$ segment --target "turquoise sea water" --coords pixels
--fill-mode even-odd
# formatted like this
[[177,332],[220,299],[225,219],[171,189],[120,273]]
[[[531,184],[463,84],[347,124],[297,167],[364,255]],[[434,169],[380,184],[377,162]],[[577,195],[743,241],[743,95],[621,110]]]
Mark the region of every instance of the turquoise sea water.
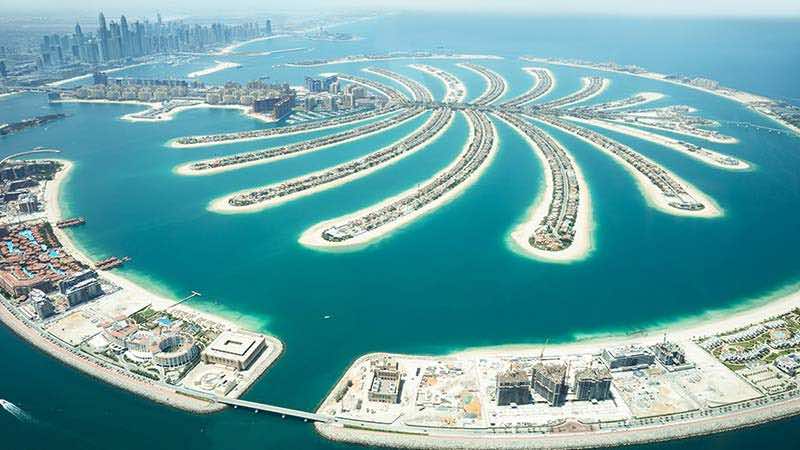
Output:
[[[720,131],[742,141],[736,145],[706,145],[754,163],[757,170],[743,173],[720,171],[652,143],[604,131],[662,164],[713,197],[726,213],[720,220],[699,220],[669,216],[648,207],[628,173],[607,157],[570,135],[547,129],[572,151],[591,189],[596,249],[587,260],[569,265],[546,264],[518,256],[508,249],[507,236],[536,197],[543,179],[539,161],[516,133],[498,121],[501,150],[482,178],[456,200],[375,245],[354,253],[322,253],[299,246],[296,239],[310,225],[363,207],[416,185],[449,163],[464,143],[468,126],[461,115],[439,140],[410,157],[358,181],[257,214],[219,215],[205,210],[210,200],[230,192],[286,179],[366,154],[403,136],[426,119],[419,118],[384,133],[296,158],[207,177],[179,177],[171,172],[176,165],[193,160],[293,142],[331,132],[179,151],[164,145],[177,136],[264,127],[229,110],[190,110],[165,123],[128,123],[118,118],[140,107],[119,105],[65,104],[51,107],[41,95],[21,95],[0,99],[0,122],[58,110],[72,114],[66,120],[0,139],[0,156],[41,145],[58,147],[76,166],[61,199],[67,214],[85,216],[88,225],[72,230],[77,243],[95,256],[128,255],[134,259],[122,272],[160,292],[180,298],[195,289],[205,294],[195,304],[280,337],[287,349],[275,366],[244,396],[248,399],[313,410],[349,363],[367,351],[441,353],[474,346],[571,340],[578,336],[630,331],[696,317],[710,310],[730,308],[799,281],[800,138],[730,124],[743,121],[775,128],[776,124],[730,101],[676,86],[614,74],[602,74],[612,80],[611,88],[593,101],[622,98],[644,90],[668,94],[657,105],[690,104],[704,116],[723,121]],[[507,98],[526,91],[532,82],[517,57],[525,54],[638,64],[653,70],[711,77],[736,88],[790,100],[799,98],[800,36],[793,21],[637,20],[401,15],[342,27],[367,39],[345,43],[310,42],[298,39],[277,39],[242,47],[242,52],[313,46],[308,52],[261,56],[204,57],[183,66],[143,65],[116,75],[181,78],[218,60],[239,62],[244,66],[203,77],[210,84],[261,77],[300,85],[303,75],[337,71],[357,73],[366,63],[301,69],[272,67],[282,62],[369,52],[448,49],[460,52],[502,54],[504,60],[476,61],[500,72],[510,84]],[[37,423],[21,424],[0,410],[0,440],[11,449],[86,448],[158,448],[239,449],[350,448],[323,440],[306,424],[233,410],[201,417],[161,406],[96,381],[43,355],[2,327],[0,331],[0,352],[7,362],[0,373],[0,394],[37,418]],[[776,448],[795,448],[799,418],[754,429],[647,448],[735,448],[767,443]],[[558,83],[549,99],[573,92],[590,71],[552,66]],[[424,61],[450,71],[464,80],[472,99],[484,89],[482,78],[448,60]],[[408,60],[380,64],[426,83],[439,99],[445,91],[437,80],[407,67]]]

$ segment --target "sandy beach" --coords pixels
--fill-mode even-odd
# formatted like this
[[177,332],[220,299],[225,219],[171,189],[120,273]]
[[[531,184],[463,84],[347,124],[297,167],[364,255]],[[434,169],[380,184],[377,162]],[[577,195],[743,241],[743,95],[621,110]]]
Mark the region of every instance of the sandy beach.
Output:
[[[528,144],[539,160],[544,171],[543,182],[543,187],[526,213],[525,219],[514,227],[509,236],[509,245],[513,251],[524,256],[547,262],[560,263],[569,263],[585,259],[593,249],[593,238],[594,226],[589,188],[583,177],[580,167],[569,152],[565,151],[575,171],[579,189],[578,210],[575,226],[576,233],[570,246],[562,250],[553,252],[540,249],[530,245],[529,239],[542,220],[548,213],[554,189],[551,169],[544,154],[532,139],[499,116],[494,115],[516,131]],[[564,148],[556,139],[550,136]]]
[[[485,89],[477,98],[483,97],[489,94],[490,91],[491,81],[489,78],[479,71],[467,65],[461,64],[463,63],[459,63],[455,65],[457,66],[470,71],[479,75],[484,81],[486,85]],[[506,95],[508,91],[508,84],[507,80],[498,73],[498,77],[502,80],[503,90],[496,100],[489,103],[490,104],[496,103]]]
[[[7,308],[4,300],[0,304],[0,319],[21,337],[40,350],[98,379],[161,403],[197,413],[207,413],[219,410],[224,406],[193,398],[176,393],[173,388],[165,384],[157,383],[129,373],[124,373],[112,367],[84,357],[57,344],[53,337],[47,338],[31,325],[25,323]],[[58,201],[61,186],[68,178],[73,168],[73,163],[63,160],[56,160],[63,164],[63,168],[45,187],[46,211],[48,221],[54,223],[62,218],[60,207]],[[124,289],[129,289],[136,295],[152,299],[154,308],[168,306],[175,302],[147,291],[123,278],[104,271],[97,271],[105,278]],[[92,260],[77,248],[62,229],[52,227],[64,250],[77,259],[88,264],[93,264]]]
[[[212,161],[218,158],[189,162],[176,166],[173,170],[174,173],[187,176],[205,176],[239,169],[252,166],[270,163],[284,159],[291,158],[312,152],[339,145],[361,139],[379,133],[390,130],[402,124],[421,116],[425,111],[420,112],[385,128],[381,128],[370,132],[359,135],[340,141],[334,142],[300,151],[270,158],[233,164],[202,170],[194,170],[191,166],[198,163]],[[266,149],[255,150],[255,152],[266,150]]]
[[[585,97],[569,102],[563,104],[559,106],[560,108],[586,102],[593,98],[598,96],[607,90],[611,83],[609,79],[603,77],[601,88],[597,91]],[[589,77],[584,77],[581,79],[583,84],[581,90],[585,89],[589,83]],[[574,94],[568,94],[573,96]]]
[[228,69],[242,67],[242,65],[237,63],[231,62],[219,61],[215,61],[216,64],[214,66],[204,69],[192,72],[187,75],[188,78],[195,78],[204,76],[218,72]]
[[[322,238],[322,231],[334,225],[339,224],[381,208],[416,191],[416,187],[407,190],[399,194],[386,199],[376,204],[347,215],[324,221],[314,225],[303,232],[297,241],[304,246],[321,250],[357,250],[389,236],[395,231],[415,221],[426,214],[443,206],[459,196],[476,181],[491,164],[496,154],[499,143],[499,136],[492,122],[495,139],[486,161],[464,181],[437,199],[416,210],[380,227],[361,234],[344,242],[331,242]],[[474,136],[474,126],[468,120],[469,128],[469,136],[463,147],[462,151],[452,163],[428,179],[418,184],[423,185],[427,184],[453,167],[467,150]]]
[[234,50],[243,46],[258,42],[270,40],[285,37],[290,35],[284,34],[277,34],[269,36],[260,37],[237,43],[230,45],[219,50],[220,51],[209,53],[212,55],[225,55],[233,53]]
[[[92,78],[93,73],[88,73],[86,74],[77,76],[66,79],[53,82],[47,84],[44,86],[51,87],[55,87],[59,86],[84,79]],[[101,71],[107,74],[121,71],[140,66],[154,64],[157,62],[155,61],[151,61],[147,62],[143,62],[129,65],[122,67],[105,70]]]
[[[167,144],[170,148],[183,149],[221,145],[231,144],[249,141],[261,140],[306,133],[342,127],[353,124],[355,124],[369,120],[381,118],[387,115],[397,112],[395,109],[394,111],[378,112],[374,115],[340,123],[331,125],[324,125],[325,122],[319,122],[321,126],[312,128],[282,133],[278,133],[265,136],[250,137],[240,138],[222,141],[214,142],[190,144],[182,144],[177,142],[177,138],[172,140]],[[291,126],[284,128],[289,129]]]
[[[177,392],[174,386],[148,379],[87,356],[62,344],[54,337],[39,329],[38,325],[24,321],[10,310],[4,298],[0,303],[0,319],[21,337],[40,350],[100,380],[163,404],[196,413],[210,413],[224,409],[224,405],[193,397]],[[147,300],[154,309],[161,310],[174,305],[176,301],[152,292],[131,281],[126,278],[107,271],[97,270],[98,275],[120,288],[131,297]],[[75,166],[70,161],[54,159],[64,165],[51,182],[46,182],[44,195],[47,220],[53,224],[63,218],[59,202],[62,184],[69,178]],[[283,344],[277,339],[271,336],[265,336],[272,350],[263,354],[247,372],[241,383],[227,395],[237,397],[246,391],[270,365],[274,363],[283,351]],[[93,267],[94,261],[71,240],[69,234],[62,229],[53,226],[53,230],[63,249],[76,259]],[[218,323],[229,329],[241,329],[236,324],[220,317],[182,305],[172,307],[172,311],[179,311],[199,319]]]
[[575,122],[595,126],[628,135],[661,145],[674,150],[712,166],[723,169],[736,171],[743,170],[747,170],[751,168],[749,164],[736,158],[737,164],[733,165],[724,164],[718,161],[723,158],[733,158],[720,153],[703,147],[701,151],[689,151],[685,146],[680,144],[678,140],[636,128],[616,123],[594,119],[584,119],[570,116],[566,116],[567,119]]
[[[691,184],[642,155],[644,159],[661,168],[671,177],[683,186],[686,191],[696,200],[705,206],[702,210],[692,211],[675,208],[669,205],[670,199],[663,194],[646,176],[631,167],[625,160],[590,140],[568,130],[559,128],[564,132],[572,135],[586,142],[614,159],[629,173],[634,177],[636,183],[649,205],[665,213],[681,216],[704,218],[716,218],[724,215],[724,211],[708,196]],[[532,119],[551,126],[553,126],[534,117],[526,116]]]
[[410,59],[414,60],[437,59],[450,59],[454,60],[471,59],[480,59],[499,60],[504,58],[496,55],[474,54],[456,54],[450,55],[440,54],[442,55],[418,56],[406,55],[394,57],[377,58],[361,57],[345,57],[312,64],[304,64],[288,63],[284,65],[287,67],[314,67],[352,63],[356,63],[374,61],[384,61],[403,60]]
[[21,93],[20,91],[16,91],[14,92],[9,92],[0,94],[0,99],[4,99]]
[[[415,97],[414,91],[408,86],[400,80],[382,73],[374,71],[369,68],[363,68],[362,71],[386,78],[387,79],[394,81],[401,85],[411,96],[415,101],[421,101],[424,99],[419,99]],[[429,98],[433,98],[432,94],[428,87],[421,83],[417,83],[419,86],[426,94]],[[412,82],[416,82],[415,80],[411,80]]]
[[612,101],[605,104],[606,106],[601,109],[604,111],[608,111],[636,107],[662,99],[666,97],[664,94],[656,92],[639,92],[633,96],[636,97],[642,97],[642,100],[631,104],[620,104],[626,100]]
[[[374,166],[346,177],[340,178],[333,182],[318,185],[310,189],[274,199],[245,206],[231,206],[228,201],[235,196],[266,188],[271,185],[236,192],[214,200],[208,206],[207,210],[218,213],[227,214],[258,212],[273,207],[310,195],[337,187],[368,175],[376,171],[389,166],[425,148],[434,142],[445,132],[450,128],[456,114],[452,114],[446,125],[426,142],[390,160],[386,163]],[[350,163],[355,160],[351,160],[341,164],[273,184],[276,185],[291,181],[321,174]],[[395,145],[414,133],[413,131],[407,135],[388,145],[387,148]],[[426,123],[434,120],[432,116]],[[358,160],[370,155],[365,155]]]
[[[639,121],[634,124],[638,126],[656,130],[663,131],[686,136],[707,141],[713,143],[729,145],[739,143],[738,139],[729,136],[719,135],[719,137],[700,135],[678,129],[667,128],[644,122]],[[608,120],[611,122],[619,123],[625,125],[628,123],[623,120]]]
[[467,95],[467,89],[461,80],[445,71],[431,66],[419,64],[412,64],[408,66],[433,76],[441,81],[446,86],[446,91],[442,101],[446,103],[458,103],[463,102]]
[[685,83],[679,81],[668,79],[666,75],[660,73],[647,71],[640,73],[634,73],[625,71],[615,70],[609,67],[600,67],[588,64],[579,64],[534,57],[521,57],[520,59],[526,61],[572,67],[615,73],[660,81],[684,87],[701,91],[737,102],[747,106],[759,114],[770,119],[797,134],[800,135],[800,128],[782,120],[779,118],[768,113],[761,107],[757,106],[758,103],[775,103],[770,98],[730,88],[722,87],[715,89],[710,89]]

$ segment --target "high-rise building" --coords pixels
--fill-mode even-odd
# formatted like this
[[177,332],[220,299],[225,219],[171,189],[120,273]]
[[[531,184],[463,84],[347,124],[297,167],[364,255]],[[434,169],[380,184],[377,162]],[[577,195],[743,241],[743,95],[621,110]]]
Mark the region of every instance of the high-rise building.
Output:
[[612,380],[610,372],[604,368],[588,368],[578,371],[576,375],[574,390],[578,400],[586,401],[593,400],[604,400],[612,398],[610,389]]
[[108,31],[104,14],[100,11],[98,19],[98,32],[97,32],[99,41],[100,59],[104,61],[110,60],[111,58],[109,47],[109,40]]
[[269,19],[266,20],[265,29],[265,35],[269,36],[272,35],[272,27],[271,20]]
[[564,402],[568,389],[566,382],[567,368],[563,363],[545,364],[540,362],[533,366],[532,377],[532,386],[535,393],[543,397],[552,406],[560,406]]
[[531,393],[531,379],[528,373],[521,369],[512,367],[508,371],[497,374],[496,383],[496,400],[498,406],[507,406],[513,403],[517,405],[529,404],[533,401]]

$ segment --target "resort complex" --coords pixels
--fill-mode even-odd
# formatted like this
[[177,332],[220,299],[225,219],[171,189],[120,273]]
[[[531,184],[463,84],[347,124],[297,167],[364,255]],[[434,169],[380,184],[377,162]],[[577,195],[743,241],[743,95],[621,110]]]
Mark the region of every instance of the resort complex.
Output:
[[[271,21],[189,26],[179,21],[107,25],[102,14],[99,34],[51,35],[41,45],[43,71],[60,79],[12,76],[19,84],[0,83],[0,95],[37,94],[42,103],[19,112],[9,105],[0,138],[10,144],[0,164],[0,320],[20,337],[65,364],[122,389],[192,413],[211,413],[233,405],[228,419],[246,411],[300,420],[334,443],[425,449],[558,449],[624,446],[711,434],[800,415],[800,292],[780,293],[732,311],[723,300],[793,275],[787,270],[747,283],[754,267],[772,259],[796,262],[793,239],[792,197],[779,197],[798,177],[787,161],[783,176],[759,178],[800,135],[800,107],[724,86],[711,79],[655,73],[636,66],[523,56],[537,46],[494,55],[459,53],[439,43],[432,52],[368,52],[359,34],[326,30],[318,21],[286,22],[284,35],[273,32]],[[680,305],[680,324],[659,322],[672,303],[696,301],[707,280],[727,289],[701,305]],[[284,344],[296,354],[274,376],[277,383],[249,392],[264,403],[242,397],[284,355]],[[189,271],[158,285],[135,266],[163,262],[163,267]],[[710,253],[740,243],[751,246],[750,261],[735,261],[739,253]],[[264,443],[314,448],[288,434]],[[210,417],[196,432],[205,440],[218,426]],[[285,35],[294,40],[285,48],[273,48],[271,40]],[[750,138],[766,150],[760,153],[738,145]],[[70,176],[79,182],[62,200],[63,185]],[[240,46],[258,41],[263,51],[241,51]],[[576,323],[566,328],[552,320],[558,315]],[[296,409],[277,405],[287,399],[298,399]],[[92,109],[98,124],[80,121]],[[75,207],[86,197],[97,209]],[[336,47],[358,55],[335,55]],[[732,200],[750,195],[747,206]],[[74,126],[76,140],[62,128]]]
[[664,336],[656,334],[633,338],[552,346],[527,346],[516,349],[479,349],[439,357],[387,354],[367,354],[353,363],[316,412],[333,418],[315,425],[325,437],[367,445],[381,445],[411,448],[578,448],[626,445],[714,433],[800,413],[800,309],[790,308],[779,314],[775,308],[747,313]]
[[0,320],[33,344],[67,364],[75,366],[95,377],[158,401],[195,412],[208,412],[220,409],[225,405],[209,398],[237,398],[282,354],[282,343],[273,337],[244,330],[223,319],[191,308],[183,303],[202,294],[195,292],[181,300],[170,300],[148,292],[109,270],[124,263],[128,258],[109,257],[97,262],[87,258],[71,243],[66,228],[85,225],[84,218],[62,218],[57,204],[59,186],[71,169],[71,163],[59,160],[3,161],[0,167],[0,188],[3,194],[0,259]]
[[260,150],[230,154],[179,165],[174,171],[181,175],[209,175],[298,156],[366,138],[422,117],[428,117],[420,127],[392,144],[353,160],[283,181],[226,195],[211,202],[209,210],[224,213],[252,212],[266,209],[350,182],[381,169],[424,148],[450,127],[456,113],[462,113],[470,130],[468,141],[451,165],[415,188],[343,217],[326,220],[307,229],[300,237],[301,244],[317,248],[358,248],[375,241],[452,199],[477,180],[494,157],[497,138],[492,120],[498,119],[519,132],[543,164],[545,175],[545,195],[532,204],[530,216],[513,231],[511,242],[523,254],[547,261],[569,261],[584,258],[592,248],[592,220],[590,191],[572,154],[547,131],[549,127],[580,138],[627,169],[653,207],[670,214],[703,218],[720,217],[724,212],[708,195],[635,149],[594,130],[600,128],[648,141],[691,157],[716,168],[737,171],[751,168],[747,162],[658,132],[674,133],[718,144],[733,144],[737,140],[710,129],[719,123],[696,116],[693,108],[682,105],[644,109],[644,105],[664,98],[660,93],[644,92],[622,99],[593,104],[589,103],[611,85],[607,78],[583,77],[578,91],[547,101],[537,101],[551,93],[557,81],[551,70],[543,67],[522,67],[532,80],[531,88],[507,100],[508,82],[496,71],[475,62],[464,61],[455,65],[482,77],[486,88],[470,102],[465,84],[455,74],[431,64],[412,63],[408,67],[436,80],[445,91],[438,101],[424,84],[397,71],[379,67],[366,67],[362,71],[373,78],[328,72],[322,80],[307,79],[308,97],[315,91],[347,92],[372,102],[347,114],[288,126],[202,136],[179,137],[168,144],[175,148],[198,147],[272,138],[343,127],[324,136]]

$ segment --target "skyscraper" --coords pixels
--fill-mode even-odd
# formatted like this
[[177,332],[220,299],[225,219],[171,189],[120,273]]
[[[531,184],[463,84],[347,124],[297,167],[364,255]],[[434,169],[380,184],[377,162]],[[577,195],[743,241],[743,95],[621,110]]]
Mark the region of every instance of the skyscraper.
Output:
[[99,22],[98,29],[98,37],[100,44],[100,57],[103,61],[107,61],[111,59],[110,51],[109,46],[109,40],[108,31],[104,14],[100,11],[98,22]]
[[266,23],[265,30],[265,34],[268,36],[272,35],[272,29],[271,20],[267,18]]
[[127,21],[125,16],[123,14],[120,19],[121,41],[121,52],[120,56],[123,58],[130,57],[131,55],[131,40]]

